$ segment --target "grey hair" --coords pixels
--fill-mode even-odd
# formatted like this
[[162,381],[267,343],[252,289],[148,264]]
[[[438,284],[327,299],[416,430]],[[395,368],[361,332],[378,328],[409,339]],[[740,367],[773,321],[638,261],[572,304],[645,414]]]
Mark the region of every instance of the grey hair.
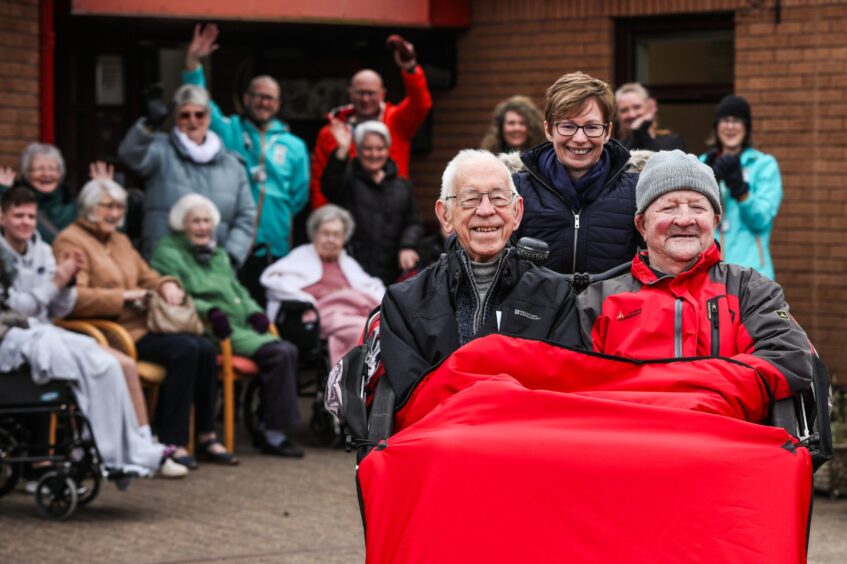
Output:
[[632,82],[624,84],[615,91],[615,97],[616,99],[627,93],[636,93],[644,99],[650,98],[650,95],[648,91],[644,86],[637,82]]
[[[127,203],[127,192],[122,186],[113,180],[102,178],[91,180],[84,185],[78,197],[78,204],[81,216],[90,221],[95,221],[94,210],[104,195],[125,206]],[[120,226],[124,224],[125,215],[121,221]]]
[[183,232],[185,229],[185,220],[189,213],[194,210],[202,207],[208,210],[213,224],[213,228],[217,228],[221,219],[221,215],[219,210],[212,200],[200,194],[192,193],[182,197],[174,204],[169,213],[168,222],[170,229],[175,232]]
[[386,125],[380,121],[374,120],[368,120],[356,126],[353,133],[355,146],[358,150],[365,137],[369,134],[374,133],[380,135],[385,141],[387,148],[390,148],[392,143],[391,135]]
[[457,175],[459,168],[470,161],[481,160],[487,160],[501,167],[504,175],[507,179],[507,187],[513,193],[518,193],[508,167],[499,158],[489,151],[480,149],[463,149],[447,164],[442,176],[442,181],[439,199],[445,202],[449,202],[448,197],[452,195]]
[[207,90],[199,86],[191,84],[185,84],[178,88],[174,94],[173,101],[176,109],[189,104],[201,106],[208,109],[210,101],[209,94]]
[[20,163],[21,173],[25,179],[29,180],[29,176],[28,172],[34,157],[38,156],[42,156],[54,159],[57,162],[59,171],[59,184],[63,181],[66,172],[65,163],[61,151],[54,145],[35,142],[28,145],[22,153]]
[[310,241],[313,241],[315,236],[321,225],[325,222],[337,219],[341,221],[344,227],[344,239],[345,245],[350,239],[355,229],[355,222],[351,214],[346,210],[334,204],[328,204],[319,208],[311,213],[307,220],[307,233]]

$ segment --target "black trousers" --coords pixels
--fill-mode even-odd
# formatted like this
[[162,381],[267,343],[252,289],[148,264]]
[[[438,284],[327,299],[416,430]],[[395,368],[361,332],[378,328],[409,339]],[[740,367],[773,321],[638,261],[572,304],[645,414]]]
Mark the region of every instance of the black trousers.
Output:
[[299,422],[300,418],[297,383],[298,352],[296,346],[283,340],[265,344],[254,353],[251,358],[260,368],[260,379],[262,387],[263,421],[267,429],[280,431]]
[[215,415],[217,378],[216,347],[207,339],[201,336],[182,334],[162,334],[148,333],[136,342],[139,359],[164,365],[167,375],[160,388],[156,412],[153,418],[153,426],[162,444],[188,445],[190,415],[192,403],[195,407],[195,431],[199,434],[215,431]]

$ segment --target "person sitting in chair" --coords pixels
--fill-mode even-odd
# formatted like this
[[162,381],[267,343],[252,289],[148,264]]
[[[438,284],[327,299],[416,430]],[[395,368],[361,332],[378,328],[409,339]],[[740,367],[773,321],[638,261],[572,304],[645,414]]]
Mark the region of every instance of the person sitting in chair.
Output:
[[440,198],[435,202],[435,212],[445,232],[457,235],[448,244],[448,250],[438,261],[414,277],[388,288],[381,307],[380,341],[385,372],[401,405],[425,371],[471,340],[493,333],[502,333],[547,340],[566,345],[579,344],[578,322],[573,294],[564,276],[520,258],[508,239],[521,223],[524,200],[518,195],[508,168],[489,151],[468,149],[460,152],[448,164],[443,174]]

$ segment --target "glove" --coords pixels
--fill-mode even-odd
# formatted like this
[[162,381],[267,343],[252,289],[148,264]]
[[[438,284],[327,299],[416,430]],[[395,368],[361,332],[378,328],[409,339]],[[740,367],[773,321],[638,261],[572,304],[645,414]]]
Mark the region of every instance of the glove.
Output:
[[268,317],[263,313],[259,312],[255,312],[248,317],[247,322],[255,331],[261,334],[266,333],[268,330],[270,325],[270,321]]
[[220,340],[225,339],[231,335],[232,331],[230,323],[227,315],[217,308],[213,308],[209,311],[207,316],[212,328],[213,335]]
[[736,155],[723,155],[715,161],[713,168],[717,180],[723,180],[730,191],[732,197],[737,200],[749,191],[749,187],[744,181],[739,157]]
[[717,158],[717,149],[711,149],[706,155],[705,164],[712,168],[714,171],[714,165]]
[[169,107],[163,98],[163,91],[161,83],[157,83],[150,86],[144,90],[145,107],[145,125],[153,130],[158,129],[167,119],[170,113]]

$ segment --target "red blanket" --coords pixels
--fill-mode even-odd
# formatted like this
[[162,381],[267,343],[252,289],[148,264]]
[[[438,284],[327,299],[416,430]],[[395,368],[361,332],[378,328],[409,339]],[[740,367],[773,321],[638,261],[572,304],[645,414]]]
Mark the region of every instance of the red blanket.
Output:
[[804,562],[812,473],[810,458],[783,430],[755,424],[767,411],[768,392],[753,368],[723,359],[637,363],[576,352],[538,342],[493,335],[465,345],[425,378],[396,417],[398,431],[383,450],[373,450],[359,465],[358,476],[365,504],[367,562]]

